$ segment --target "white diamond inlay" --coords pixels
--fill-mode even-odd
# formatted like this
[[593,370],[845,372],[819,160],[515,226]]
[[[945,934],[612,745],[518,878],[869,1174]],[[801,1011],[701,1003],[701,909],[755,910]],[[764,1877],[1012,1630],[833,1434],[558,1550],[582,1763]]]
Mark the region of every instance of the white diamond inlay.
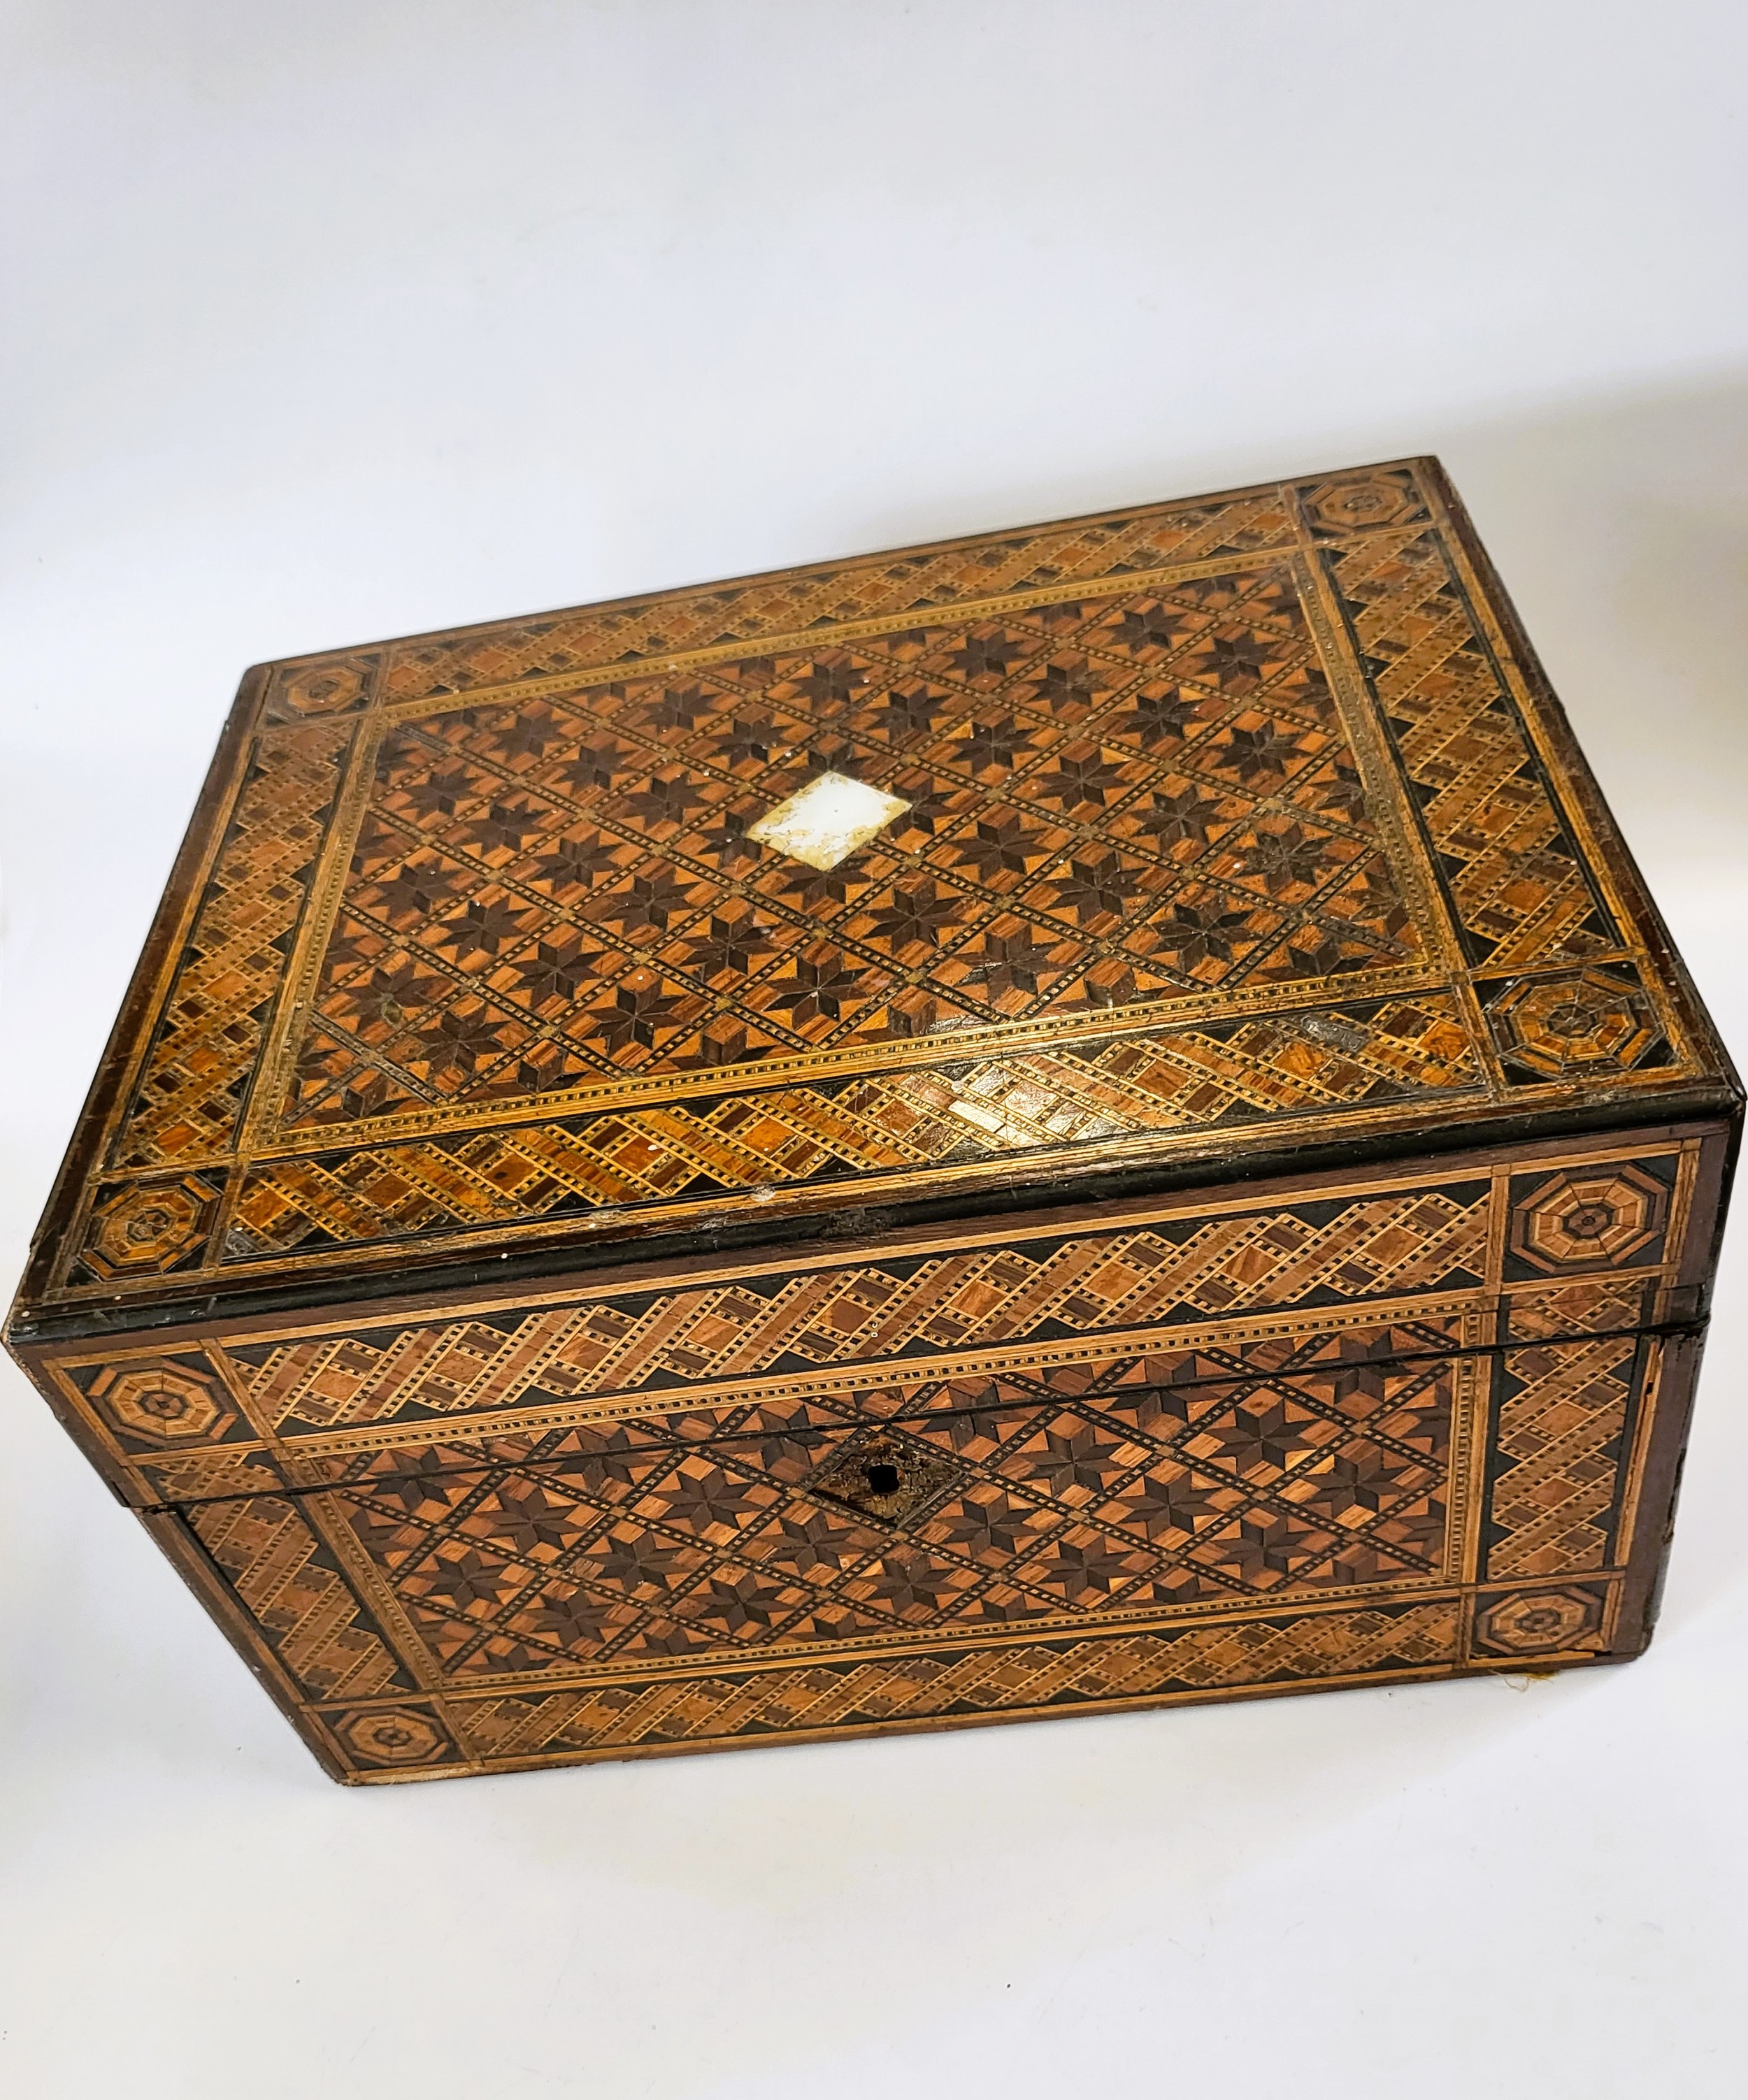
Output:
[[775,807],[748,831],[751,840],[817,869],[831,869],[911,807],[911,804],[845,775],[830,771],[820,774]]

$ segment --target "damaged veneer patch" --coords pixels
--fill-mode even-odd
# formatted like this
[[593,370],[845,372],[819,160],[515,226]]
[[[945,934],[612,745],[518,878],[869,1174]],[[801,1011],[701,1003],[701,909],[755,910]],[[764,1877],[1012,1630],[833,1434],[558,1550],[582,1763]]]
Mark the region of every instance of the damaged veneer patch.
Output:
[[749,829],[748,836],[756,842],[818,870],[829,870],[867,843],[912,806],[908,802],[843,774],[828,770],[779,804]]

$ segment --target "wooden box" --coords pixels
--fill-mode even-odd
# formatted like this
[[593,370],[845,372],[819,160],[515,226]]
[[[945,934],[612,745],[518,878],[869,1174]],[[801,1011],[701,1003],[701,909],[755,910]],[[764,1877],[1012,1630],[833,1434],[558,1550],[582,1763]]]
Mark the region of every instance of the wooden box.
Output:
[[117,1493],[152,1530],[331,1774],[366,1782],[1615,1659],[1649,1637],[1741,1106],[1739,1088],[1456,499],[1435,462],[1420,459],[265,666],[249,673],[50,1209],[9,1331],[11,1348]]

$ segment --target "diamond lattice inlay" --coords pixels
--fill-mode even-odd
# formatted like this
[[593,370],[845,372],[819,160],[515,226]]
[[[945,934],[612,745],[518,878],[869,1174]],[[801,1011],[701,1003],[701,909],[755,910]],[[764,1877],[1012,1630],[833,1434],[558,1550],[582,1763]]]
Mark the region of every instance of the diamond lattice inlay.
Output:
[[787,653],[405,721],[387,735],[286,1105],[290,1123],[307,1125],[536,1095],[629,1075],[725,1067],[828,1047],[904,1040],[1057,1013],[1097,1013],[1221,990],[1343,977],[1415,962],[1420,945],[1375,826],[1288,569],[1273,566]]
[[1357,1350],[1350,1361],[1308,1375],[1130,1391],[1065,1405],[1044,1381],[1022,1377],[926,1384],[866,1399],[905,1406],[906,1430],[836,1445],[808,1402],[769,1403],[733,1417],[734,1436],[695,1450],[623,1427],[572,1432],[573,1456],[534,1468],[445,1471],[420,1454],[390,1454],[369,1482],[316,1502],[328,1521],[350,1529],[447,1675],[515,1674],[611,1659],[645,1660],[947,1627],[983,1626],[1437,1577],[1445,1547],[1446,1472],[1454,1376],[1450,1358],[1412,1365],[1372,1363]]

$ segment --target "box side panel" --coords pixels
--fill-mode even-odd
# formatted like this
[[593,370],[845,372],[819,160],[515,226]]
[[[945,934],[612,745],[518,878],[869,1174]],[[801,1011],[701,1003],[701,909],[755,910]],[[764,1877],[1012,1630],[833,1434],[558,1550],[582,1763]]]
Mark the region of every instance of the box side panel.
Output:
[[1642,1652],[1654,1633],[1671,1547],[1679,1496],[1706,1334],[1702,1328],[1670,1336],[1656,1344],[1654,1409],[1648,1410],[1641,1429],[1642,1457],[1636,1458],[1625,1516],[1627,1574],[1619,1612],[1615,1644],[1622,1654]]
[[172,1509],[142,1511],[141,1521],[216,1621],[223,1634],[329,1776],[345,1783],[354,1780],[356,1768],[307,1702],[306,1688],[288,1672],[263,1625],[209,1557],[184,1518]]
[[1727,1131],[1713,1127],[1351,1176],[815,1251],[806,1263],[723,1258],[704,1276],[606,1279],[407,1308],[385,1320],[334,1314],[45,1353],[38,1367],[274,1690],[346,1776],[398,1779],[555,1761],[1480,1669],[1557,1666],[1637,1651],[1685,1417],[1693,1330]]
[[1646,962],[1662,995],[1678,1012],[1681,1032],[1691,1045],[1697,1061],[1741,1096],[1742,1083],[1632,854],[1511,598],[1460,497],[1438,461],[1422,462],[1426,479],[1449,528],[1455,558],[1472,582],[1477,615],[1497,638],[1500,660],[1516,687],[1529,730],[1551,776],[1557,780],[1582,830],[1587,851],[1607,871],[1647,951]]
[[73,1136],[36,1230],[15,1308],[38,1304],[50,1292],[55,1265],[102,1159],[104,1139],[135,1074],[142,1039],[148,1036],[178,967],[210,869],[269,674],[263,666],[246,672],[227,717],[140,955],[80,1113]]

